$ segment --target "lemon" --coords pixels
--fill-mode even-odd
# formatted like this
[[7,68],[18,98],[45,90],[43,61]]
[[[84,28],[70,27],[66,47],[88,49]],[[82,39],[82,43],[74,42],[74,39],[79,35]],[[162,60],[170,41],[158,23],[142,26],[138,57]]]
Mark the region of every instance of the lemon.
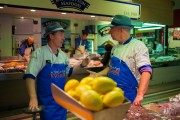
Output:
[[80,84],[85,84],[92,85],[92,83],[94,79],[95,78],[89,76],[84,78],[80,81]]
[[75,90],[75,88],[79,85],[79,81],[75,79],[72,79],[70,80],[66,83],[64,88],[65,92],[69,91],[70,90]]
[[68,93],[67,94],[74,98],[74,99],[79,100],[79,98],[75,91],[71,90],[70,90],[66,92]]
[[83,92],[80,97],[80,100],[84,107],[90,110],[94,111],[98,111],[102,109],[103,108],[103,104],[102,100],[100,96],[96,91],[92,90],[88,90],[84,92]]
[[80,98],[81,94],[86,91],[91,89],[91,86],[84,84],[80,84],[76,87],[75,91],[77,96]]
[[114,86],[113,91],[118,91],[122,93],[124,96],[124,92],[121,88],[117,87],[115,87]]
[[104,94],[110,91],[115,87],[116,87],[116,82],[114,82],[111,78],[103,76],[99,76],[101,77],[97,77],[93,80],[92,89],[96,91],[101,94]]
[[124,100],[124,96],[121,92],[117,91],[111,91],[107,93],[106,93],[103,98],[103,103],[108,107],[115,107],[122,104]]

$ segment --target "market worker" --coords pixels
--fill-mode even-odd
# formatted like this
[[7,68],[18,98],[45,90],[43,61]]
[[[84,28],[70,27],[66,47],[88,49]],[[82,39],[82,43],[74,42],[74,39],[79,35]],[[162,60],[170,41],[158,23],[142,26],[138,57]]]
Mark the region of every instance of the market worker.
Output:
[[35,49],[34,46],[34,42],[35,40],[33,36],[29,36],[27,39],[23,40],[21,45],[20,46],[19,54],[24,58],[22,59],[24,59],[28,62],[29,62],[31,54]]
[[110,62],[108,67],[107,67],[103,70],[97,73],[90,71],[90,76],[94,76],[95,77],[103,75],[106,75],[111,78],[115,81],[117,82],[117,86],[121,88],[124,92],[125,93],[125,97],[129,99],[134,105],[141,105],[141,103],[148,88],[149,83],[151,74],[152,72],[151,64],[150,63],[148,50],[144,43],[138,40],[131,37],[130,34],[130,29],[134,26],[132,26],[130,18],[126,16],[122,15],[115,15],[111,23],[112,25],[110,31],[111,37],[115,40],[119,42],[119,44],[114,46],[112,49]]
[[87,52],[88,47],[88,43],[87,38],[88,34],[84,29],[82,32],[82,36],[78,38],[75,39],[75,47],[76,51],[74,52],[78,55],[81,54],[85,54],[83,53]]
[[[27,80],[26,81],[28,91],[30,99],[29,105],[29,109],[37,109],[39,104],[40,105],[44,105],[45,109],[41,112],[40,113],[40,118],[43,120],[66,120],[66,109],[57,104],[53,98],[51,90],[51,83],[55,84],[62,89],[64,89],[65,84],[66,80],[66,75],[69,76],[72,72],[73,68],[69,65],[69,60],[65,53],[60,49],[65,38],[64,37],[64,30],[60,24],[56,22],[53,22],[46,27],[45,34],[44,36],[46,37],[48,44],[39,48],[38,48],[34,51],[32,55],[26,72],[24,76],[22,77]],[[81,66],[85,66],[86,61],[82,63],[83,65]],[[36,89],[37,87],[37,91],[36,93]]]

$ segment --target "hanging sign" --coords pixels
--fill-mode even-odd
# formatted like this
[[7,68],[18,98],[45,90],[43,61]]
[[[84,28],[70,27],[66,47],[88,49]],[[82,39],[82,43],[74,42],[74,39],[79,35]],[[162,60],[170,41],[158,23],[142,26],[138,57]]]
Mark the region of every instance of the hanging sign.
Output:
[[84,11],[84,9],[89,7],[91,5],[89,3],[84,0],[50,0],[53,5],[54,3],[57,7],[58,8],[60,9],[65,8],[72,8],[76,9],[80,11]]
[[106,16],[111,17],[117,14],[124,15],[134,19],[138,19],[140,18],[141,10],[141,5],[139,4],[134,3],[130,2],[126,2],[117,0],[0,0],[1,1],[0,5],[5,5],[11,7],[21,7],[25,8],[27,7],[28,9],[32,7],[33,8],[37,10],[40,9],[44,10],[61,11],[65,11],[75,13],[85,14]]
[[105,35],[109,34],[110,28],[110,26],[107,26],[103,27],[100,29],[98,31],[101,36],[105,36]]

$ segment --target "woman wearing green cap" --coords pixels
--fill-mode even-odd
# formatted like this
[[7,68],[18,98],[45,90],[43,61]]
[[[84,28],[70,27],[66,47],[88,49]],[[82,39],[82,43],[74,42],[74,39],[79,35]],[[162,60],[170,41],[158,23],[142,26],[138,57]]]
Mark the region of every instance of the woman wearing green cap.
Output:
[[[111,78],[116,82],[118,87],[119,87],[124,91],[125,95],[125,97],[129,99],[134,105],[141,105],[141,103],[146,92],[148,88],[150,78],[152,71],[151,65],[150,63],[148,50],[144,43],[138,40],[131,37],[130,34],[130,29],[134,26],[132,26],[130,18],[126,16],[122,15],[115,15],[111,23],[112,25],[110,30],[111,38],[119,42],[119,44],[113,47],[112,51],[111,52],[111,57],[110,61],[109,66],[102,71],[98,73],[93,72],[89,71],[91,76],[95,76],[106,75]],[[119,73],[115,72],[113,71],[119,71]]]
[[[55,22],[49,24],[46,28],[44,37],[46,37],[48,44],[37,49],[36,50],[32,55],[26,72],[23,77],[26,81],[29,94],[30,98],[29,107],[29,109],[33,110],[34,109],[38,109],[38,104],[44,106],[44,110],[40,113],[40,119],[45,120],[66,120],[66,109],[65,109],[56,103],[52,96],[51,87],[51,83],[52,83],[56,84],[59,88],[64,89],[64,87],[66,80],[66,76],[70,76],[73,70],[69,63],[69,60],[65,53],[60,49],[65,38],[64,37],[64,30],[59,23]],[[37,94],[36,91],[36,83],[37,81]],[[87,65],[86,61],[82,63]]]

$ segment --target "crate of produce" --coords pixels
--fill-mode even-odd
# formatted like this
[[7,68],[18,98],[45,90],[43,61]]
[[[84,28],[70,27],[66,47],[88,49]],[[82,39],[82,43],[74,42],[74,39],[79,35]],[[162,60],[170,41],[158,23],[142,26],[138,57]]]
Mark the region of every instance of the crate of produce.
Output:
[[122,120],[125,116],[130,107],[130,103],[129,100],[125,99],[123,103],[123,104],[120,105],[115,107],[110,108],[106,108],[99,111],[92,111],[87,109],[75,99],[73,98],[61,89],[54,84],[51,85],[52,93],[53,97],[57,103],[65,108],[71,112],[79,118],[85,120]]

